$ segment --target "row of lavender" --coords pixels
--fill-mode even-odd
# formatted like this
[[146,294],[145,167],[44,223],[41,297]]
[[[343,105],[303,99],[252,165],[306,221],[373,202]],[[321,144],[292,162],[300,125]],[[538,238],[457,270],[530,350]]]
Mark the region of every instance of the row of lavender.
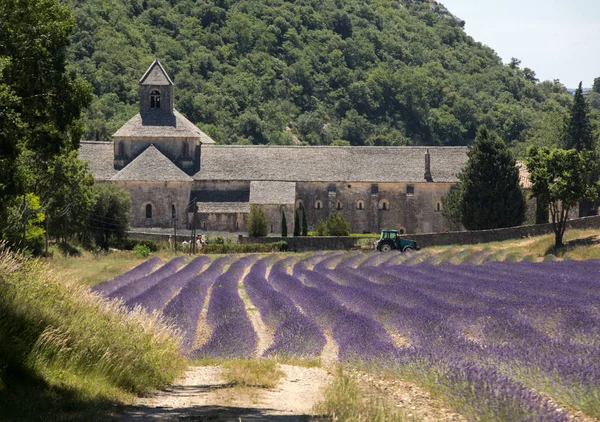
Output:
[[[500,419],[566,420],[566,414],[532,389],[594,416],[600,416],[600,306],[599,263],[496,263],[488,265],[397,265],[402,261],[411,261],[411,256],[321,253],[300,261],[295,257],[283,259],[249,256],[233,261],[227,272],[222,271],[230,258],[219,258],[209,265],[199,258],[175,273],[181,262],[173,260],[147,276],[157,262],[150,261],[114,280],[97,286],[98,291],[112,297],[122,297],[130,307],[139,304],[150,310],[160,309],[180,327],[185,335],[183,350],[193,356],[251,356],[256,351],[257,337],[238,293],[238,285],[242,282],[250,300],[258,309],[265,324],[274,330],[276,338],[264,355],[317,356],[324,347],[326,333],[330,333],[338,346],[340,361],[373,366],[423,380],[436,379],[435,387],[448,396],[462,412],[475,418]],[[213,290],[208,301],[207,320],[213,330],[210,338],[201,347],[195,348],[197,322],[210,286]]]

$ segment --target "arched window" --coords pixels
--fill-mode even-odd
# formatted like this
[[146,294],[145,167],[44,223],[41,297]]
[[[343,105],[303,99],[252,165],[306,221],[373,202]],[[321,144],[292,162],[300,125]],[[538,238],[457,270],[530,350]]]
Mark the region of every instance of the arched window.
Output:
[[316,200],[315,203],[315,209],[320,210],[322,209],[322,201],[318,200]]
[[364,201],[362,200],[358,200],[356,203],[356,209],[359,210],[364,210]]
[[189,145],[188,141],[185,141],[183,145],[183,155],[184,157],[188,157],[189,155]]
[[341,201],[337,201],[336,208],[337,210],[341,210],[343,209],[343,205]]
[[172,211],[172,219],[175,219],[176,217],[176,208],[175,204],[172,204],[171,213]]
[[150,95],[150,104],[151,108],[154,108],[159,109],[160,107],[160,103],[161,99],[160,92],[157,90],[153,90]]
[[124,148],[124,146],[123,142],[119,142],[117,146],[117,155],[120,157],[124,157],[125,153]]
[[378,208],[381,210],[389,210],[389,202],[387,199],[383,199],[379,201]]
[[441,211],[442,204],[440,204],[442,203],[438,201],[436,204],[436,211],[439,211],[437,212]]
[[207,221],[203,221],[202,226],[203,226],[203,230],[205,230],[206,232],[207,228]]
[[152,206],[151,204],[147,204],[145,210],[147,220],[152,218]]
[[296,209],[300,209],[303,205],[303,201],[301,200],[297,200],[296,203]]

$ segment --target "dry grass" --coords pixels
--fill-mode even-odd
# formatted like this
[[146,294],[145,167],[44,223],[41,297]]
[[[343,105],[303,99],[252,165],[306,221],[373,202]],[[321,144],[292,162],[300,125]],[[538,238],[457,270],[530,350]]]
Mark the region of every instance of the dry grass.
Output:
[[361,391],[357,380],[352,376],[345,372],[340,368],[337,372],[334,380],[326,390],[323,401],[317,404],[314,410],[317,415],[313,419],[319,421],[352,422],[385,422],[404,421],[415,420],[412,416],[408,416],[404,410],[396,407],[382,397],[374,396],[366,397]]
[[250,359],[237,359],[225,362],[222,366],[224,370],[224,376],[227,382],[235,386],[241,387],[264,388],[272,388],[276,386],[284,374],[278,367],[277,361],[273,359],[262,359],[258,360]]

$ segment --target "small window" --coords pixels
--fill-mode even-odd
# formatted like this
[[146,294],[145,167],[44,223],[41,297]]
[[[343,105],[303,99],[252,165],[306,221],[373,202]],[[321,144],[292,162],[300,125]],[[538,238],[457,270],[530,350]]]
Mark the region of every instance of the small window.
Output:
[[322,201],[318,200],[316,200],[315,203],[315,209],[320,210],[321,210],[323,206],[322,205]]
[[329,193],[336,192],[336,185],[334,184],[330,184],[328,187],[328,191]]
[[153,90],[150,95],[150,107],[154,109],[154,108],[159,109],[161,100],[160,96],[160,92],[157,90]]
[[147,204],[145,210],[147,220],[152,218],[152,206],[151,204]]
[[343,205],[341,201],[337,201],[336,208],[337,210],[341,210],[343,209]]
[[372,184],[371,187],[371,194],[378,194],[378,185],[376,184]]
[[188,141],[185,141],[183,145],[183,156],[185,157],[189,157],[189,145]]
[[414,185],[407,185],[406,188],[406,194],[409,195],[414,195]]
[[273,233],[274,231],[274,226],[272,223],[270,229],[271,227],[271,231],[269,232]]
[[125,155],[124,146],[123,142],[119,142],[117,146],[118,148],[117,156],[118,155],[120,157],[124,157]]
[[436,210],[437,212],[441,211],[441,206],[442,208],[441,202],[437,202],[436,205]]
[[379,201],[378,208],[381,210],[389,210],[389,202],[387,199],[383,199]]
[[298,209],[302,208],[303,204],[303,201],[301,200],[297,200],[296,203],[296,208]]
[[172,218],[175,219],[176,217],[176,208],[175,204],[172,204],[171,213],[172,211]]
[[356,209],[359,210],[364,210],[364,201],[362,200],[358,200],[356,203]]
[[207,228],[207,221],[205,221],[201,224],[203,225],[203,230],[205,230],[206,232]]

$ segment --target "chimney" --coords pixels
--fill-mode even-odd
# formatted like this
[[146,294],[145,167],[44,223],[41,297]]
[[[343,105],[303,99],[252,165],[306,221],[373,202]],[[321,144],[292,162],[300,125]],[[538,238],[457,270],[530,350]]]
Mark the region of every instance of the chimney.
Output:
[[429,149],[426,149],[425,158],[425,170],[424,177],[426,181],[431,182],[432,180],[430,162],[430,156]]

